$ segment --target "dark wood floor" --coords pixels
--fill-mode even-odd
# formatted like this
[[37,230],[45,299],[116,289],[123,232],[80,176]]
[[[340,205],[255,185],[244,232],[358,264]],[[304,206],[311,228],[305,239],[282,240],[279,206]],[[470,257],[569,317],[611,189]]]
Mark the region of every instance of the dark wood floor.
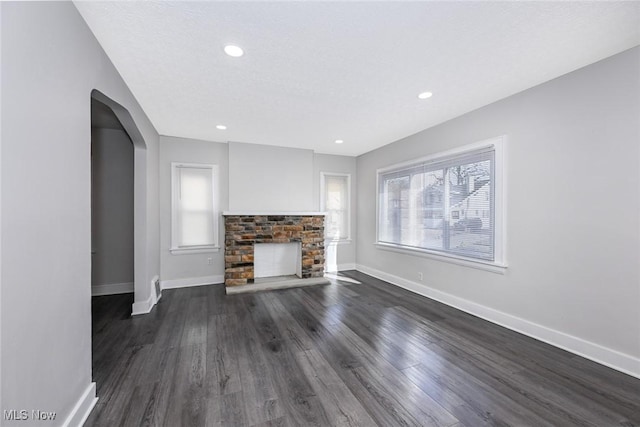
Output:
[[251,294],[226,296],[221,285],[165,291],[160,302],[149,315],[130,317],[132,295],[97,297],[93,300],[93,370],[99,401],[85,425],[90,426],[334,426],[485,426],[640,426],[640,381],[595,363],[408,292],[358,272],[348,272],[330,285]]

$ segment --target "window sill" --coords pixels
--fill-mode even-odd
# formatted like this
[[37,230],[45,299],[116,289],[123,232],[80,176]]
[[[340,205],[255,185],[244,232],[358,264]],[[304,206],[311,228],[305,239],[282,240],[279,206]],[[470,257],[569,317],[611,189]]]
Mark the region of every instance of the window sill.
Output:
[[403,246],[377,242],[373,244],[379,249],[423,257],[454,264],[500,274],[505,274],[508,265],[489,261],[479,260],[461,257],[449,254],[438,253],[424,249],[411,248]]
[[170,248],[170,253],[173,255],[194,254],[203,253],[214,253],[219,252],[220,248],[219,246],[208,246],[204,247],[200,247],[180,248]]
[[349,239],[325,239],[325,245],[340,245],[351,244],[353,240]]

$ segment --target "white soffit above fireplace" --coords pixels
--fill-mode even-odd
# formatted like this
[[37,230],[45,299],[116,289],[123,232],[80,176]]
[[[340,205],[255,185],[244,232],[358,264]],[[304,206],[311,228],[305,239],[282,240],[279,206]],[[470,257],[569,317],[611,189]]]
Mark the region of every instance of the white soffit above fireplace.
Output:
[[[87,2],[76,1],[77,8],[160,134],[214,141],[232,141],[310,149],[321,153],[358,155],[463,114],[640,44],[640,2],[322,2]],[[243,57],[234,58],[224,54],[224,45],[233,44],[244,49]],[[433,96],[419,100],[418,94],[429,91]],[[226,130],[215,128],[224,123]]]

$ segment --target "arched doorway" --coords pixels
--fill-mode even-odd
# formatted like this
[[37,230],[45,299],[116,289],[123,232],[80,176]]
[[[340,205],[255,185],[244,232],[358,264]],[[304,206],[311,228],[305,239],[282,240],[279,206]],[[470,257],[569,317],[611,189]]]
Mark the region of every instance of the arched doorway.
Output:
[[[134,197],[134,151],[132,141],[111,109],[107,106],[92,98],[91,103],[91,282],[92,296],[99,296],[119,294],[134,294],[134,211],[133,207]],[[106,299],[92,299],[92,309],[98,307],[94,302],[103,305]]]
[[[91,100],[96,101],[105,106],[114,114],[129,138],[133,146],[133,269],[134,295],[147,295],[148,284],[146,283],[148,278],[147,269],[147,207],[146,203],[147,197],[147,178],[146,145],[141,133],[130,114],[125,108],[98,90],[92,90],[91,95]],[[148,311],[144,309],[136,309],[137,303],[133,303],[133,315]],[[150,298],[154,304],[157,297],[152,287],[152,294]],[[134,297],[134,302],[140,299]]]

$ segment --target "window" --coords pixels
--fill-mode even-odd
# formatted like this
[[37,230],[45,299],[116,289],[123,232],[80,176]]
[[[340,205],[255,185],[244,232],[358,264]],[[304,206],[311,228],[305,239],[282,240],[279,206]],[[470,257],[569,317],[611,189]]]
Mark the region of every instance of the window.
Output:
[[321,210],[326,212],[325,223],[325,238],[329,240],[334,240],[345,241],[350,239],[350,174],[324,173],[321,173]]
[[496,138],[411,162],[378,170],[378,193],[377,244],[386,248],[421,252],[427,255],[443,256],[464,261],[470,261],[504,267],[503,199],[503,138]]
[[199,251],[213,251],[218,250],[218,223],[217,200],[217,166],[208,164],[172,163],[172,253],[191,253]]

